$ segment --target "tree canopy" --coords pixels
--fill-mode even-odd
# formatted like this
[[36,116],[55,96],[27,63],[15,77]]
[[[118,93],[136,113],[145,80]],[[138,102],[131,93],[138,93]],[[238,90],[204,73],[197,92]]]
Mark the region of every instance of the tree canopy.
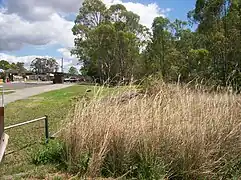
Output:
[[[241,0],[197,0],[194,8],[188,14],[189,23],[177,19],[171,22],[168,18],[160,17],[156,17],[153,21],[151,30],[140,24],[140,17],[136,14],[127,10],[122,4],[111,5],[108,9],[103,2],[99,0],[85,0],[82,6],[81,6],[72,31],[75,36],[75,47],[72,51],[79,59],[83,65],[81,71],[97,79],[101,82],[108,81],[119,81],[125,78],[133,78],[138,80],[150,75],[159,74],[164,81],[171,82],[179,81],[188,82],[195,80],[206,84],[239,87],[241,84]],[[190,28],[194,23],[198,28],[194,31]]]
[[0,60],[0,69],[7,70],[13,70],[19,73],[19,74],[23,74],[22,75],[27,71],[25,67],[24,66],[24,62],[10,63],[8,61],[4,60]]
[[55,59],[51,58],[35,58],[31,63],[30,67],[32,71],[38,74],[48,73],[55,72],[57,71],[59,66],[58,65],[57,61]]
[[71,75],[78,75],[79,73],[76,67],[72,66],[68,69],[70,70],[67,72]]
[[75,40],[75,49],[73,49],[72,53],[78,56],[82,62],[83,66],[81,70],[94,77],[100,81],[119,80],[124,77],[131,77],[134,73],[140,53],[140,48],[142,40],[140,36],[144,34],[144,28],[139,22],[139,16],[127,10],[124,6],[119,4],[113,5],[108,9],[101,0],[86,0],[80,10],[75,22],[75,26],[73,28],[73,32],[76,37]]

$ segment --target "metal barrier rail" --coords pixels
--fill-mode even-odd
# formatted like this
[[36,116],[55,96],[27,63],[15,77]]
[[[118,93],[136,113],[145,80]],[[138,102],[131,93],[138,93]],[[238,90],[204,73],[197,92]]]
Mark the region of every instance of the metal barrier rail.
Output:
[[39,118],[35,119],[20,123],[8,126],[9,127],[4,127],[4,87],[2,86],[0,86],[1,89],[2,87],[2,105],[0,107],[0,164],[2,160],[5,153],[6,148],[8,143],[9,136],[3,132],[6,130],[7,130],[18,127],[26,125],[32,123],[44,120],[45,128],[45,142],[48,143],[49,141],[49,135],[48,120],[48,116],[46,116]]
[[48,120],[48,116],[45,116],[43,117],[31,120],[16,124],[5,127],[4,126],[4,130],[8,130],[14,128],[26,125],[32,123],[37,122],[43,120],[45,121],[45,135],[46,143],[48,143],[49,139],[49,135]]

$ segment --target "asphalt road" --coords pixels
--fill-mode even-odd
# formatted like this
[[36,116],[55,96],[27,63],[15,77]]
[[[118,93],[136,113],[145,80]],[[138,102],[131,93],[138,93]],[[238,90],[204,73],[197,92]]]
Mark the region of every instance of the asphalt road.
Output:
[[[15,86],[14,84],[15,92],[13,93],[4,95],[4,105],[6,105],[10,103],[18,100],[25,99],[29,97],[33,96],[46,92],[60,89],[72,86],[74,84],[51,84],[43,85],[45,84],[39,85],[39,84],[31,86],[24,84],[26,85],[20,84],[16,84]],[[2,98],[0,98],[0,105],[3,105],[1,104],[2,102]],[[7,87],[4,88],[8,88],[8,85]],[[26,88],[23,88],[24,87]]]
[[22,82],[6,83],[1,85],[5,88],[3,89],[9,89],[13,90],[22,89],[34,87],[44,86],[48,85],[52,85],[53,84],[50,80],[50,82],[39,82],[35,81],[37,82]]

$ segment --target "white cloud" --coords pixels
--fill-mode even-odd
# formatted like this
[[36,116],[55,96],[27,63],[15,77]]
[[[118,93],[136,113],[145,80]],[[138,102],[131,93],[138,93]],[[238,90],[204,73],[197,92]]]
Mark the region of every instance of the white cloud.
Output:
[[24,18],[25,19],[32,21],[41,21],[48,20],[50,16],[54,13],[58,12],[59,13],[66,13],[77,12],[83,1],[84,0],[5,0],[5,3],[7,7],[7,13],[12,14],[16,14]]
[[[25,19],[32,21],[39,21],[48,20],[52,14],[57,12],[60,13],[77,13],[79,8],[84,0],[5,0],[7,8],[7,13],[14,13]],[[140,17],[141,23],[147,26],[147,27],[151,27],[152,20],[158,16],[163,16],[170,11],[170,8],[165,9],[161,9],[156,3],[143,4],[129,1],[130,2],[124,2],[121,0],[103,0],[103,2],[109,6],[113,4],[122,4],[130,11],[137,13]]]
[[108,6],[115,4],[122,4],[126,7],[128,11],[131,11],[139,15],[140,17],[140,23],[148,27],[150,29],[154,18],[159,16],[163,16],[164,17],[166,13],[170,11],[170,9],[169,8],[165,9],[161,9],[156,3],[151,3],[146,5],[141,3],[129,2],[124,2],[120,0],[104,0],[104,1],[107,5]]
[[[50,58],[50,56],[40,56],[36,55],[22,56],[17,56],[11,55],[4,53],[0,53],[0,60],[6,60],[10,62],[11,63],[24,62],[26,68],[29,69],[32,61],[33,60],[37,57],[42,58]],[[72,66],[77,67],[75,68],[80,69],[80,65],[78,65],[78,59],[73,56],[70,56],[70,52],[68,49],[62,48],[57,50],[62,54],[62,56],[64,61],[63,62],[64,68],[64,72],[68,72],[69,68]],[[56,58],[57,63],[58,61],[59,67],[59,72],[61,69],[60,70],[61,62],[61,58]]]
[[[66,48],[73,47],[74,43],[74,37],[71,30],[75,22],[65,20],[61,14],[77,13],[80,6],[83,0],[21,0],[5,0],[5,9],[0,9],[0,50],[6,50],[8,51],[21,49],[24,45],[35,45],[58,44]],[[125,5],[127,9],[134,12],[140,16],[140,22],[150,28],[152,23],[153,19],[158,16],[162,16],[171,9],[160,9],[156,3],[145,4],[130,2],[124,2],[120,0],[103,0],[106,5],[108,6],[119,3]]]
[[[26,45],[36,45],[36,48],[44,48],[52,44],[58,44],[64,48],[56,49],[65,59],[64,63],[65,71],[71,66],[76,66],[78,62],[77,58],[71,56],[69,50],[74,44],[74,37],[71,30],[74,24],[74,22],[66,20],[64,16],[77,13],[79,8],[84,0],[5,0],[5,5],[4,9],[0,9],[0,51],[12,51],[21,49]],[[102,0],[108,6],[119,3],[124,5],[129,11],[132,11],[140,16],[140,22],[144,25],[150,28],[154,18],[158,16],[165,16],[171,9],[161,9],[156,3],[144,4],[132,2],[124,2],[121,0]],[[0,59],[5,59],[14,62],[24,62],[28,68],[33,59],[37,57],[29,52],[29,56],[18,57],[4,53],[0,53]],[[58,60],[59,64],[61,61],[59,58]]]
[[74,23],[66,20],[62,18],[57,14],[52,14],[48,21],[44,21],[30,22],[23,19],[15,14],[5,14],[0,12],[0,50],[16,50],[22,48],[25,44],[38,45],[43,45],[47,44],[52,43],[60,44],[66,47],[72,47],[73,45],[74,38],[72,34],[71,28],[73,27]]
[[56,50],[61,53],[63,57],[68,59],[71,60],[76,61],[76,63],[78,62],[76,60],[78,59],[74,56],[71,56],[70,49],[64,48],[59,48],[61,49]]
[[[44,57],[42,56],[38,56],[34,55],[24,56],[18,57],[16,56],[3,53],[0,53],[0,59],[2,60],[6,60],[12,63],[23,62],[25,63],[25,67],[28,68],[30,67],[31,61],[37,57]],[[47,57],[49,56],[44,56]]]
[[[64,60],[64,70],[67,71],[68,71],[68,69],[72,66],[77,67],[75,68],[80,69],[79,61],[78,60],[75,56],[71,56],[70,49],[64,48],[59,48],[61,49],[56,50],[61,53]],[[59,64],[61,64],[61,60],[59,60]]]

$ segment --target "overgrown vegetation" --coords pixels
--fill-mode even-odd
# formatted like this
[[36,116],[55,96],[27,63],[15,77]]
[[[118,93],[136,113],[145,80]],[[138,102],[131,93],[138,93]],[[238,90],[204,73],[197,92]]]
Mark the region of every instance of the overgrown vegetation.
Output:
[[[75,42],[75,49],[71,52],[78,56],[83,65],[82,69],[82,73],[95,77],[100,82],[110,81],[115,83],[124,79],[130,80],[132,79],[139,80],[147,76],[158,73],[162,77],[165,82],[189,82],[195,80],[206,85],[225,86],[232,86],[236,91],[241,84],[241,65],[240,61],[241,53],[241,1],[237,0],[197,0],[195,8],[188,13],[189,22],[185,22],[178,19],[172,22],[168,18],[158,17],[155,18],[150,29],[140,24],[140,17],[132,12],[128,11],[122,4],[113,5],[107,8],[103,2],[99,0],[85,0],[80,9],[73,28],[73,33],[76,37]],[[192,31],[192,25],[198,26],[196,30]]]
[[[240,143],[241,137],[240,122],[240,96],[227,91],[220,93],[208,91],[200,86],[192,87],[170,84],[159,80],[147,79],[143,85],[143,90],[132,87],[111,89],[110,91],[104,88],[85,87],[85,93],[87,89],[92,89],[91,99],[84,95],[77,96],[68,102],[76,104],[66,118],[59,127],[61,130],[59,138],[46,145],[36,146],[32,152],[30,161],[38,166],[30,166],[29,162],[24,162],[24,169],[12,170],[8,172],[23,172],[30,167],[34,167],[46,173],[53,172],[53,166],[65,173],[75,175],[78,180],[79,177],[94,178],[107,177],[128,179],[130,178],[145,179],[240,179],[241,168]],[[40,97],[54,99],[70,99],[64,95],[70,93],[68,89],[47,93]],[[111,92],[105,97],[102,92]],[[37,177],[32,172],[28,177]],[[76,85],[76,93],[81,90]],[[51,169],[46,170],[50,165]],[[8,162],[5,168],[9,166]]]
[[[71,173],[78,174],[83,177],[90,177],[95,178],[100,177],[150,179],[229,179],[240,178],[241,168],[240,163],[241,157],[240,153],[241,147],[239,143],[241,139],[240,120],[240,96],[227,93],[205,93],[201,88],[191,89],[174,85],[166,85],[168,84],[157,82],[152,84],[152,88],[149,88],[148,93],[138,95],[133,97],[129,96],[126,101],[122,101],[119,95],[114,95],[108,98],[101,99],[97,98],[89,101],[83,100],[76,105],[74,112],[63,125],[64,129],[62,132],[61,140],[66,146],[65,155],[68,169]],[[133,90],[123,94],[133,93]]]
[[[83,98],[83,97],[90,98],[97,92],[98,92],[101,87],[88,86],[80,85],[76,85],[64,89],[53,91],[41,94],[33,97],[8,104],[5,108],[5,126],[7,126],[18,123],[48,115],[49,119],[49,127],[50,135],[58,131],[61,127],[61,122],[66,119],[67,113],[71,113],[74,107],[74,103]],[[5,175],[12,175],[20,173],[26,173],[32,175],[38,175],[42,173],[42,176],[46,175],[48,171],[51,172],[55,170],[52,166],[48,167],[48,165],[44,166],[34,166],[31,162],[32,151],[37,152],[34,150],[41,148],[43,143],[45,142],[44,137],[44,122],[36,122],[38,123],[31,124],[10,130],[5,131],[10,137],[4,162],[0,168],[0,180]],[[42,162],[44,157],[47,152],[43,152],[38,162]],[[104,90],[101,92],[108,92],[108,89],[106,87],[106,91]],[[17,151],[15,153],[9,154],[13,151]],[[92,90],[87,93],[86,90]],[[28,147],[21,149],[27,145]]]
[[[240,62],[241,52],[241,0],[197,0],[195,8],[188,13],[189,23],[178,20],[171,22],[168,18],[158,17],[154,18],[151,30],[139,23],[139,16],[129,11],[121,4],[113,5],[107,8],[101,0],[85,0],[81,7],[73,28],[73,32],[75,36],[75,47],[71,52],[79,57],[82,66],[82,74],[94,77],[98,82],[103,83],[133,82],[141,82],[143,91],[128,88],[126,92],[122,90],[118,93],[114,92],[104,99],[99,92],[91,94],[91,98],[82,93],[75,91],[71,93],[64,90],[45,94],[37,97],[45,100],[38,99],[27,104],[17,101],[8,112],[12,112],[11,118],[21,117],[27,118],[31,116],[41,114],[37,109],[41,108],[52,115],[56,123],[65,118],[69,109],[74,108],[60,127],[61,132],[58,141],[53,141],[48,145],[38,148],[32,156],[31,160],[34,164],[41,165],[53,164],[62,170],[82,177],[93,178],[102,177],[106,178],[143,179],[240,179],[241,169],[241,120],[240,96],[224,89],[224,87],[239,91],[241,84],[241,66]],[[13,143],[12,147],[26,139],[26,137],[18,137]],[[13,157],[3,170],[6,173],[8,165],[14,162]],[[197,24],[197,29],[192,31],[190,25]],[[221,87],[222,92],[213,91]],[[21,108],[16,111],[18,103]],[[19,171],[15,169],[10,172]],[[18,168],[23,166],[18,164]]]
[[65,151],[64,145],[62,142],[56,141],[52,141],[52,139],[49,143],[42,147],[38,149],[34,152],[32,152],[32,156],[31,158],[33,163],[37,165],[41,164],[45,164],[44,165],[49,163],[58,164],[56,165],[64,168],[65,160],[66,159],[62,156],[67,152],[63,152]]

